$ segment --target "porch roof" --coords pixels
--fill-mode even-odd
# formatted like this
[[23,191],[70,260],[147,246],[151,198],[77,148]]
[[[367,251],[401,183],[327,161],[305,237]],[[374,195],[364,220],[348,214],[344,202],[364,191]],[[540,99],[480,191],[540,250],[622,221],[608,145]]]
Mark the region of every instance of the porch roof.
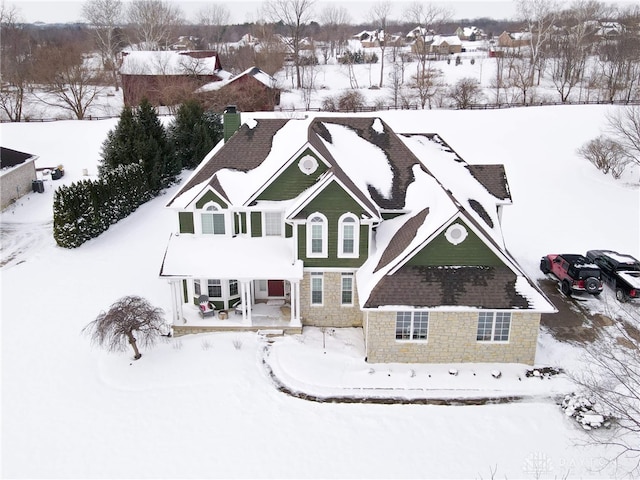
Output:
[[193,278],[222,278],[243,280],[258,279],[272,279],[301,280],[303,276],[303,262],[295,258],[292,239],[280,237],[229,237],[190,235],[178,235],[172,234],[169,240],[160,272],[160,277]]

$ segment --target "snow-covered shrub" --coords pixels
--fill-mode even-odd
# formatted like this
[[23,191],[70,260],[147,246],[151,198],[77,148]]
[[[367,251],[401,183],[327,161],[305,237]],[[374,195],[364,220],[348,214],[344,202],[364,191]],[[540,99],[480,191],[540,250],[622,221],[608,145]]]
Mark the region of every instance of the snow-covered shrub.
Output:
[[233,345],[236,350],[240,350],[241,349],[243,344],[242,340],[235,338],[232,342]]
[[597,428],[610,426],[610,420],[604,413],[603,409],[595,402],[591,399],[584,395],[573,393],[565,396],[562,402],[561,407],[566,415],[573,418],[586,430],[596,429]]

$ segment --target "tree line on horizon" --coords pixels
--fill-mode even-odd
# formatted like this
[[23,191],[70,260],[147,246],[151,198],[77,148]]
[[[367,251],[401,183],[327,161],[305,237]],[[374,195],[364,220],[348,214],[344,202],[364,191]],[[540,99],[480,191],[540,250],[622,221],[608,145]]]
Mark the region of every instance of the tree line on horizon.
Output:
[[[339,54],[346,58],[358,58],[358,53],[345,50],[345,44],[359,28],[382,32],[395,32],[411,28],[423,32],[409,54],[383,40],[378,43],[376,59],[379,63],[380,75],[370,86],[391,88],[390,101],[394,108],[404,108],[411,104],[420,108],[451,106],[464,109],[481,95],[469,96],[477,87],[471,80],[456,87],[463,100],[451,100],[454,86],[443,85],[442,75],[429,53],[426,37],[433,33],[451,33],[453,28],[472,21],[453,22],[451,12],[444,7],[426,2],[413,2],[399,12],[390,1],[372,2],[359,26],[354,26],[346,8],[336,4],[321,5],[315,0],[266,0],[260,13],[261,21],[240,26],[230,24],[230,11],[223,3],[210,3],[199,11],[194,24],[186,22],[179,3],[165,0],[87,0],[83,5],[83,18],[87,23],[55,27],[38,27],[20,22],[19,10],[0,5],[2,84],[0,91],[0,111],[11,121],[22,121],[25,96],[30,93],[44,104],[64,108],[80,120],[85,117],[101,86],[110,85],[119,90],[119,54],[126,48],[169,50],[179,37],[188,37],[196,47],[218,51],[225,69],[237,72],[256,66],[271,75],[285,68],[291,72],[292,88],[300,90],[308,107],[312,92],[316,89],[314,68],[319,57],[326,62]],[[600,89],[599,98],[609,101],[640,99],[640,5],[618,8],[611,4],[592,0],[577,0],[561,3],[557,0],[516,0],[517,16],[511,20],[475,19],[475,26],[489,28],[486,34],[497,36],[503,28],[534,33],[527,45],[496,57],[497,73],[491,81],[494,103],[529,103],[535,100],[535,88],[544,76],[552,81],[562,102],[567,101],[578,85]],[[593,35],[594,25],[602,19],[624,26],[615,39],[595,42]],[[248,46],[229,49],[229,41],[238,38],[241,33],[260,39],[261,49]],[[362,88],[353,74],[353,63],[345,61],[353,90]],[[308,47],[303,46],[310,37],[316,43],[313,62],[309,61]],[[417,63],[415,71],[405,76],[406,64]]]

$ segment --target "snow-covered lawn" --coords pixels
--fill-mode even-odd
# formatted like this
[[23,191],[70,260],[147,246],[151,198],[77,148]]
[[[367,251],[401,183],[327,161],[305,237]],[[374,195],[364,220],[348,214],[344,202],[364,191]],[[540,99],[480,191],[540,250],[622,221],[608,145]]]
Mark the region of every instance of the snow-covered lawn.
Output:
[[[117,120],[103,121],[1,124],[3,146],[40,155],[37,166],[65,165],[65,176],[58,181],[45,180],[45,193],[28,195],[2,214],[2,262],[15,254],[1,270],[2,306],[2,476],[13,478],[201,478],[205,477],[338,478],[492,478],[547,478],[609,478],[622,475],[631,462],[624,458],[610,466],[602,460],[613,453],[601,447],[585,447],[586,434],[553,403],[552,395],[571,390],[567,378],[519,379],[526,367],[517,365],[398,365],[367,364],[362,357],[361,331],[353,329],[325,333],[309,328],[302,335],[276,339],[272,346],[254,334],[208,334],[165,339],[135,362],[130,352],[112,355],[91,347],[79,331],[123,294],[139,294],[167,311],[171,305],[168,286],[158,278],[160,263],[176,218],[162,207],[178,187],[144,205],[99,237],[74,250],[58,249],[51,236],[51,203],[55,186],[83,178],[83,169],[95,177],[101,142]],[[538,261],[545,253],[583,252],[593,248],[609,248],[640,257],[640,170],[633,169],[617,182],[575,155],[576,148],[602,131],[608,106],[564,106],[485,111],[384,112],[380,114],[393,129],[437,133],[469,163],[505,163],[514,205],[504,208],[504,238],[510,251],[532,277],[539,278]],[[325,403],[295,398],[280,391],[269,375],[270,370],[290,390],[325,397],[356,394],[399,397],[524,395],[526,399],[514,403],[473,406],[399,405]],[[579,369],[580,348],[554,341],[545,331],[539,337],[537,364]],[[603,309],[606,296],[586,302],[591,311]],[[503,373],[499,380],[490,375],[495,369]]]

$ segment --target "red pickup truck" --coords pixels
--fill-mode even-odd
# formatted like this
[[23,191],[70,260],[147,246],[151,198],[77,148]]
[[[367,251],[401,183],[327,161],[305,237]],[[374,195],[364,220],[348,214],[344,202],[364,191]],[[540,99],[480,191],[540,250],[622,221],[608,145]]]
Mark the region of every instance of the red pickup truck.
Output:
[[576,254],[550,254],[541,258],[540,265],[541,271],[546,274],[551,274],[557,278],[560,283],[561,290],[566,296],[570,296],[574,293],[581,293],[585,292],[594,295],[599,295],[603,289],[603,285],[601,279],[601,271],[599,267],[590,260],[582,255]]

